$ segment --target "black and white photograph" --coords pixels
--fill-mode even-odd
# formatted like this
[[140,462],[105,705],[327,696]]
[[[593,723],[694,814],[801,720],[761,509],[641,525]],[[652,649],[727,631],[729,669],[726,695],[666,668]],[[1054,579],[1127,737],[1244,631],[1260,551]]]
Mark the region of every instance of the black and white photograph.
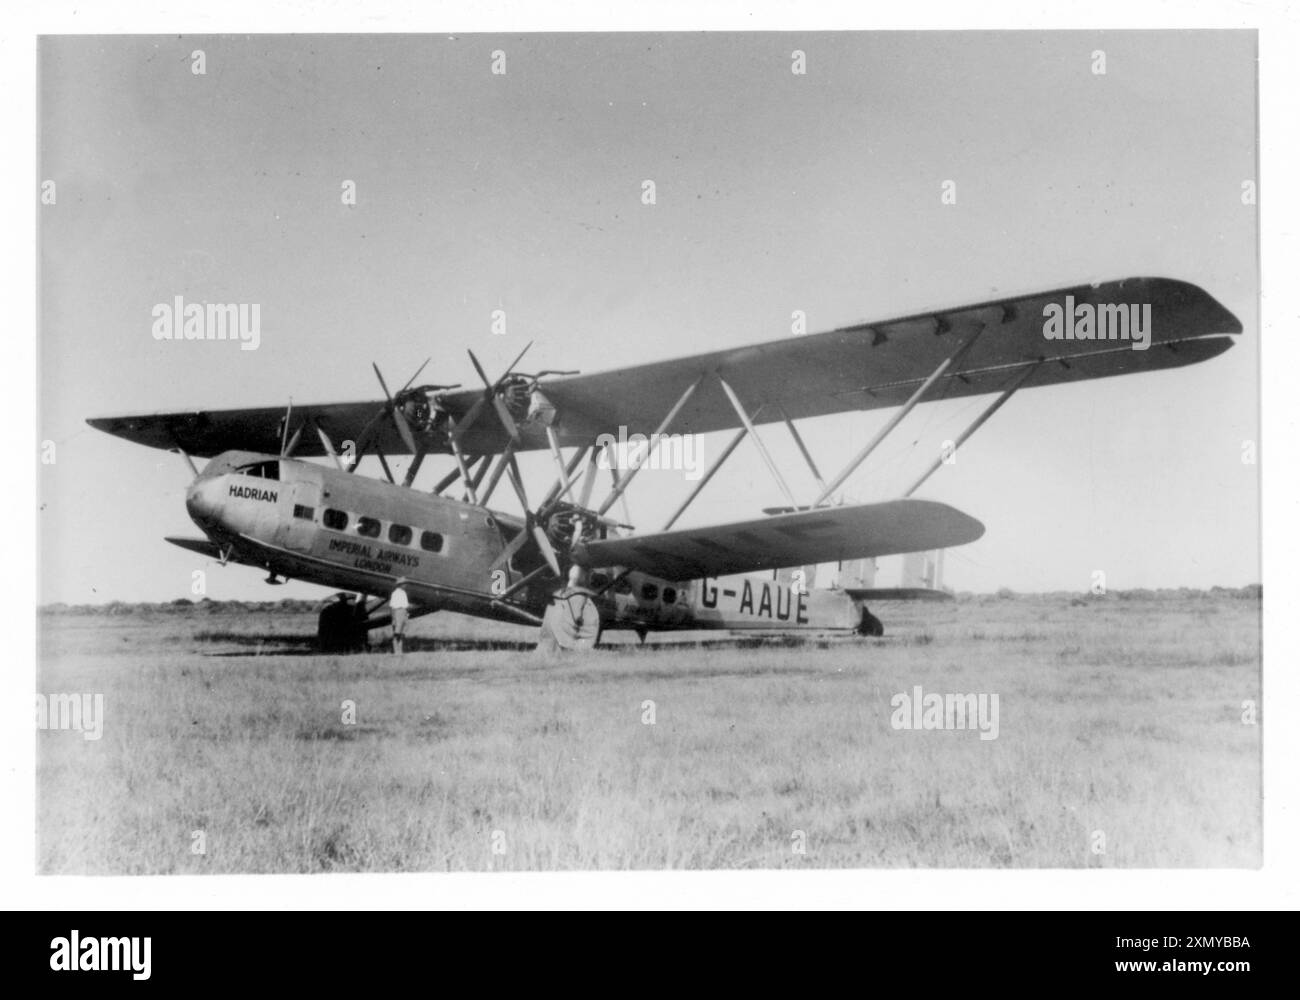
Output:
[[860,870],[1234,870],[1258,873],[1264,861],[1259,33],[1242,29],[381,31],[311,31],[42,33],[36,44],[36,610],[35,871],[38,876],[134,876]]

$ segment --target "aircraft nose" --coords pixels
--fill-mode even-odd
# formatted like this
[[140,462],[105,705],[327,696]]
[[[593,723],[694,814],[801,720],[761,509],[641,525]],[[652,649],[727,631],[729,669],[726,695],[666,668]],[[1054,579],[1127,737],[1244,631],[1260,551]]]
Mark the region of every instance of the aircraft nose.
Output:
[[220,485],[214,480],[198,480],[190,486],[186,495],[186,507],[192,519],[201,524],[215,521],[218,516],[221,496]]

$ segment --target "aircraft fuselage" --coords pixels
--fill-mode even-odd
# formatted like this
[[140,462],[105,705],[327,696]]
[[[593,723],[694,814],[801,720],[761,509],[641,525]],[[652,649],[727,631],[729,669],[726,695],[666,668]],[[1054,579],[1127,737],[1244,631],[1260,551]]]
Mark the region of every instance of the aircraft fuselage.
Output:
[[[500,562],[507,544],[525,525],[515,515],[306,462],[251,452],[227,452],[213,459],[187,491],[186,506],[192,518],[227,560],[262,567],[280,576],[386,599],[401,580],[414,606],[427,610],[446,610],[519,623],[537,623],[561,583],[548,569],[522,588],[502,596],[515,582],[545,564],[533,546],[523,546],[508,567]],[[677,582],[633,570],[606,588],[622,572],[620,567],[593,568],[584,582],[597,593],[603,627],[650,631],[696,629],[775,631],[853,631],[862,621],[862,606],[842,592],[796,588],[765,574]]]

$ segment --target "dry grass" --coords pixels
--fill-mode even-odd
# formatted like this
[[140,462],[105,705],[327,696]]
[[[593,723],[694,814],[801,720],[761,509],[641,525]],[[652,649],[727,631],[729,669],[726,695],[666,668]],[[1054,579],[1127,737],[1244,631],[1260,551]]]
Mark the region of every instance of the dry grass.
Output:
[[[436,617],[417,622],[414,654],[335,657],[302,655],[315,620],[302,614],[266,613],[219,621],[181,613],[121,616],[44,615],[40,692],[103,692],[108,719],[98,743],[67,732],[39,732],[38,868],[49,873],[277,872],[623,868],[1258,866],[1261,860],[1260,727],[1241,723],[1242,701],[1259,698],[1259,602],[1190,594],[1180,599],[977,598],[939,607],[882,606],[890,635],[881,640],[813,646],[620,647],[548,665],[522,649],[464,649],[447,640],[467,622]],[[889,698],[916,685],[935,692],[998,692],[1001,736],[982,742],[974,732],[894,731]],[[478,637],[527,642],[529,633],[474,624]],[[205,831],[206,854],[190,852],[194,830]],[[341,722],[343,701],[356,703],[356,724]],[[1105,832],[1105,854],[1091,851],[1093,831]],[[807,854],[793,852],[795,830],[806,833]],[[641,722],[647,700],[655,702],[655,725]]]

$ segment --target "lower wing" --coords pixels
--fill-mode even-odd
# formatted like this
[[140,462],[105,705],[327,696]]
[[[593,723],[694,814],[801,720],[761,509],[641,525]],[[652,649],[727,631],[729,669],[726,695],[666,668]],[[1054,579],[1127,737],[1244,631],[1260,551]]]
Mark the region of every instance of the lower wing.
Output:
[[589,567],[622,567],[678,580],[720,576],[797,565],[882,556],[952,547],[978,540],[986,530],[981,522],[944,503],[917,499],[898,499],[877,503],[818,508],[722,525],[590,541],[580,544],[573,555],[578,564]]

